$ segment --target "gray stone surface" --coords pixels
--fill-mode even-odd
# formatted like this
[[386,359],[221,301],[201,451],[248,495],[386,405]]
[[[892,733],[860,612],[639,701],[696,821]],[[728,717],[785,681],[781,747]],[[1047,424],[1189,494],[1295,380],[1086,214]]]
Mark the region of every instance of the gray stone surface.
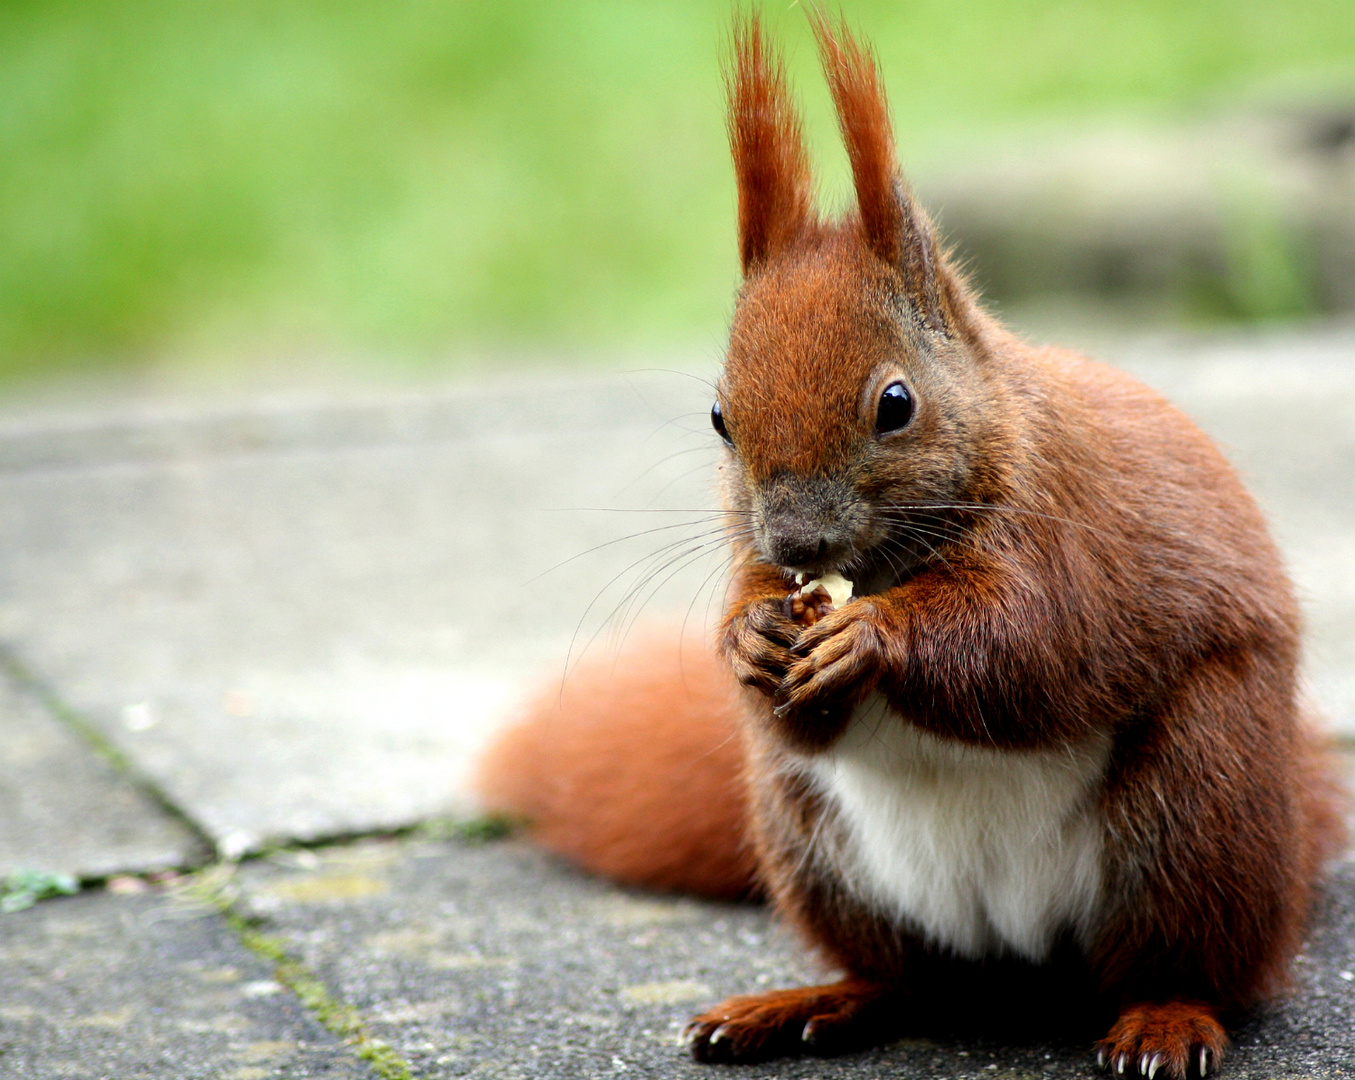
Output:
[[[387,841],[278,857],[241,869],[246,903],[341,995],[364,1011],[377,1035],[401,1051],[420,1077],[685,1077],[715,1080],[730,1069],[692,1064],[681,1045],[680,1031],[691,1014],[730,994],[802,984],[823,975],[759,907],[712,904],[629,892],[580,875],[513,841],[482,846]],[[1225,1075],[1233,1079],[1355,1076],[1355,866],[1347,862],[1322,905],[1313,939],[1299,966],[1299,992],[1237,1030]],[[733,1070],[750,1080],[767,1078],[1004,1077],[1082,1078],[1094,1075],[1094,1059],[1083,1041],[1005,1043],[983,1038],[961,1040],[922,1031],[893,1046],[832,1061],[801,1059]]]
[[[688,378],[673,376],[557,384],[525,380],[499,392],[458,391],[350,404],[317,402],[77,417],[46,424],[19,417],[0,429],[0,547],[0,634],[71,705],[94,722],[232,855],[268,841],[394,827],[467,804],[458,769],[522,685],[554,675],[573,634],[584,648],[603,622],[625,629],[631,560],[655,553],[708,505],[710,439],[671,422],[705,391]],[[719,556],[714,552],[689,566],[639,563],[678,575],[661,593],[684,610]],[[633,531],[647,532],[635,542],[588,551]]]
[[197,839],[181,824],[93,752],[90,747],[4,676],[0,680],[0,879],[18,869],[68,873],[84,878],[96,878],[120,871],[144,872],[199,861],[206,855]]
[[16,1080],[208,1080],[264,1080],[271,1077],[322,1077],[332,1080],[371,1078],[371,1071],[313,1019],[272,978],[268,966],[244,949],[217,916],[157,894],[120,896],[95,891],[0,917],[0,1077]]

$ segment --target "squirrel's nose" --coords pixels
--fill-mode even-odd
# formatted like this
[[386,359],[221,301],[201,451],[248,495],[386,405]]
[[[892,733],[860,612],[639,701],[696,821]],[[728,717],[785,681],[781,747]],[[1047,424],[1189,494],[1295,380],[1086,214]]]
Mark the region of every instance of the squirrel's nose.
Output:
[[819,572],[837,569],[850,553],[852,545],[851,525],[853,493],[849,486],[836,479],[783,473],[772,479],[762,493],[760,512],[760,546],[765,557],[780,566],[788,569]]
[[765,555],[776,564],[789,569],[818,572],[837,568],[847,555],[849,546],[844,530],[794,513],[770,517],[764,524],[762,547]]
[[821,537],[793,534],[769,533],[767,539],[768,553],[776,563],[786,567],[797,568],[817,567],[826,558],[829,544]]

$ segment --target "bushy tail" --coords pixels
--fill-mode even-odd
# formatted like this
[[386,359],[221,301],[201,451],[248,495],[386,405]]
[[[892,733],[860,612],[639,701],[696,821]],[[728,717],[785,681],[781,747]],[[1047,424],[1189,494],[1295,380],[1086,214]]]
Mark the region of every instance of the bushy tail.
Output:
[[746,837],[747,816],[743,750],[738,728],[738,686],[708,646],[670,632],[634,635],[621,656],[588,662],[540,697],[521,720],[493,741],[481,763],[477,783],[486,810],[527,820],[534,841],[596,873],[624,883],[720,898],[744,898],[757,894],[755,859]]
[[1309,711],[1302,736],[1301,797],[1306,818],[1307,849],[1305,853],[1308,881],[1319,880],[1328,865],[1344,853],[1350,844],[1350,820],[1355,804],[1345,782],[1345,763],[1335,742],[1316,716]]

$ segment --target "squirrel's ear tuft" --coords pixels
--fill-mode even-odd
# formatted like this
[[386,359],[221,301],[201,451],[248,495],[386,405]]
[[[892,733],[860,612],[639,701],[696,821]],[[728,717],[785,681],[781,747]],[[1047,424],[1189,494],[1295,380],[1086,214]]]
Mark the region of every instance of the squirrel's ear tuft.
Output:
[[929,325],[943,332],[951,332],[950,286],[929,218],[913,199],[898,168],[887,101],[874,56],[852,36],[844,22],[835,26],[821,10],[811,8],[809,15],[850,161],[864,242],[882,261],[898,269],[906,292]]
[[752,14],[735,19],[732,54],[726,74],[729,105],[728,128],[738,187],[740,256],[745,276],[786,247],[813,225],[810,174],[799,115],[791,100],[781,59],[767,43],[758,17]]

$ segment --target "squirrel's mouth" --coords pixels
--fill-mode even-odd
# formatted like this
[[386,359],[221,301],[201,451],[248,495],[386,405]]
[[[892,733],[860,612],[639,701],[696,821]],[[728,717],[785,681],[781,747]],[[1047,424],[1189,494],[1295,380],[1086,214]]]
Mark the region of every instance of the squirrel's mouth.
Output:
[[807,563],[793,564],[777,563],[778,567],[785,578],[798,586],[806,580],[833,575],[839,575],[851,579],[852,572],[849,564],[833,562],[834,563]]
[[791,587],[800,587],[808,580],[840,577],[852,583],[852,597],[857,598],[880,594],[904,582],[929,564],[925,557],[902,557],[894,555],[871,559],[871,553],[867,552],[849,561],[814,567],[781,567],[782,571]]
[[[766,561],[777,567],[791,589],[797,588],[808,580],[839,576],[853,583],[853,597],[860,597],[883,593],[907,580],[940,558],[936,543],[911,543],[909,536],[887,533],[878,537],[864,530],[858,530],[842,541],[831,545],[817,542],[817,537],[800,552],[779,550],[774,538],[762,536],[757,545]],[[785,558],[791,554],[809,554],[817,557],[803,558]]]

